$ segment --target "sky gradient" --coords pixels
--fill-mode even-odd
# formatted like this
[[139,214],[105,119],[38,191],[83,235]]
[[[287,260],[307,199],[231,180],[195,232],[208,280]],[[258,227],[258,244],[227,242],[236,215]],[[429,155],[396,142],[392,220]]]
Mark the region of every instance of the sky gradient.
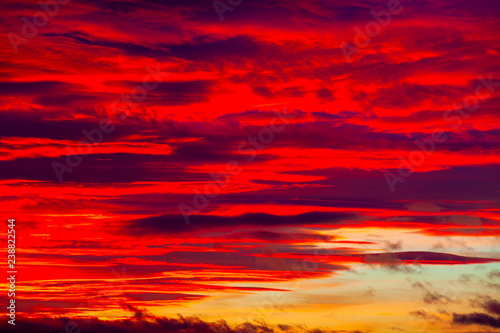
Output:
[[[16,328],[1,321],[2,331],[39,332],[185,332],[363,332],[500,332],[500,2],[492,0],[289,1],[233,0],[43,1],[5,0],[0,4],[0,209],[4,220],[16,218],[18,277]],[[4,282],[0,300],[2,308],[8,301]],[[7,251],[2,251],[1,267],[7,271]],[[2,244],[7,244],[7,227],[0,229]]]

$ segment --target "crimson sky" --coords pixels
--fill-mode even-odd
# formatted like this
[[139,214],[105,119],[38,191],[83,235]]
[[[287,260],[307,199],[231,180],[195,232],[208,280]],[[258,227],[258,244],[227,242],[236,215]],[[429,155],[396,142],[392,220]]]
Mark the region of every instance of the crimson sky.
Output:
[[[493,332],[500,329],[500,153],[500,8],[497,0],[411,0],[214,1],[209,0],[61,1],[44,9],[35,1],[4,0],[0,7],[0,209],[6,226],[0,232],[6,245],[7,219],[15,218],[18,250],[18,332],[63,332],[69,321],[83,332],[176,332],[183,329],[194,332],[301,332],[318,328],[322,332]],[[0,300],[3,307],[7,300],[4,283]],[[0,327],[12,330],[3,318]],[[0,265],[6,270],[6,253]]]

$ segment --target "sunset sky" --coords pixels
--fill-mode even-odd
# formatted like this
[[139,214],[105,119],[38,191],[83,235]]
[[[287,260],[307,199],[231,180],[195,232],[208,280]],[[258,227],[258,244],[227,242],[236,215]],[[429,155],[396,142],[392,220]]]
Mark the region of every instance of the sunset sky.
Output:
[[[500,2],[493,0],[301,0],[279,1],[247,0],[138,0],[108,1],[86,0],[3,0],[0,5],[0,211],[5,225],[0,229],[2,249],[7,247],[7,219],[16,219],[17,279],[15,329],[3,315],[0,330],[22,332],[66,332],[69,321],[82,332],[206,332],[210,333],[291,332],[385,333],[390,332],[500,332]],[[2,308],[9,302],[4,281],[0,301]],[[7,272],[7,250],[2,250],[1,268]]]

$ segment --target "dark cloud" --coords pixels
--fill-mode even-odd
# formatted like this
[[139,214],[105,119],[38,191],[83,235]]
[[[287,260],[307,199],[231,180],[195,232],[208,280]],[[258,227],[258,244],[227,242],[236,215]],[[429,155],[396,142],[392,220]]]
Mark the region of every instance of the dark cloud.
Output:
[[398,251],[402,250],[402,240],[394,241],[390,241],[390,240],[388,241],[384,241],[385,245],[386,243],[386,248],[391,251]]
[[176,333],[180,332],[201,333],[250,333],[254,332],[271,333],[334,333],[334,331],[317,329],[310,330],[303,326],[283,325],[278,325],[274,326],[260,322],[246,322],[236,326],[232,326],[222,320],[215,322],[208,322],[195,317],[183,317],[179,315],[179,318],[152,317],[133,306],[128,304],[122,305],[128,310],[134,313],[134,317],[130,319],[111,321],[103,321],[96,318],[82,319],[73,319],[65,317],[55,318],[31,319],[17,316],[15,326],[7,324],[6,320],[1,322],[0,329],[6,333],[32,333],[69,332],[73,333],[82,332],[105,333]]
[[[209,101],[210,96],[213,92],[216,81],[214,80],[196,80],[192,81],[174,81],[158,83],[156,87],[147,93],[147,98],[141,102],[141,105],[147,105],[151,106],[156,105],[164,105],[168,106],[179,105],[186,105],[196,103],[200,103]],[[110,81],[105,83],[111,86],[128,87],[128,89],[132,89],[136,86],[142,86],[142,82],[122,81]]]
[[272,91],[268,87],[264,86],[258,86],[253,89],[252,92],[257,95],[263,97],[270,99],[274,98],[274,95]]
[[34,82],[0,82],[0,95],[6,96],[21,95],[50,95],[54,93],[71,90],[84,87],[80,85],[71,84],[63,82],[53,81],[36,81]]
[[[270,123],[273,118],[276,118],[276,112],[271,111],[255,110],[249,110],[244,112],[234,113],[228,113],[220,116],[216,119],[225,123],[228,122],[232,122],[236,123],[243,122],[250,120],[266,120]],[[299,110],[290,110],[284,116],[288,118],[299,119],[303,119],[307,117],[307,113]]]
[[[407,105],[417,106],[421,105],[429,101],[433,101],[434,105],[440,105],[438,104],[448,105],[454,102],[459,101],[470,93],[469,87],[463,87],[440,85],[434,85],[436,86],[403,83],[397,84],[389,88],[380,89],[375,93],[359,93],[356,98],[361,102],[367,103],[373,106],[392,108],[399,108],[409,106]],[[436,96],[439,96],[439,100],[436,100]]]
[[217,59],[222,60],[222,58],[251,58],[264,56],[261,53],[263,48],[263,44],[253,37],[241,35],[220,40],[213,39],[208,37],[204,38],[199,38],[193,42],[175,45],[172,44],[168,45],[167,44],[161,45],[169,52],[169,56],[177,58],[181,58],[189,60],[200,61],[213,61]]
[[488,300],[483,306],[486,311],[493,314],[500,315],[500,302],[496,300]]
[[[23,158],[7,161],[0,161],[0,179],[22,179],[58,182],[58,178],[52,164],[57,162],[67,166],[66,159],[73,161],[80,157],[82,163],[71,168],[71,172],[62,172],[63,180],[67,182],[94,183],[129,183],[139,181],[172,181],[176,182],[200,180],[209,178],[205,173],[195,172],[189,172],[173,167],[165,160],[169,156],[153,155],[141,155],[125,153],[118,153],[114,154],[97,154],[75,157],[75,155],[58,159],[50,158]],[[147,163],[155,163],[157,167],[149,168]]]
[[500,270],[493,270],[488,273],[488,278],[491,279],[500,278]]
[[[144,293],[124,293],[123,296],[132,301],[145,301],[170,300],[168,301],[175,300],[196,300],[201,299],[207,297],[203,295],[190,294],[172,293],[165,293],[147,292]],[[143,312],[145,311],[140,311]]]
[[418,265],[417,261],[413,261],[412,263],[405,262],[404,260],[400,259],[401,254],[395,253],[382,253],[380,254],[370,254],[364,256],[365,263],[373,265],[374,264],[378,264],[381,268],[386,269],[390,271],[396,272],[411,273],[417,272],[413,266]]
[[65,38],[84,45],[120,50],[124,53],[131,56],[141,56],[159,59],[174,58],[179,58],[188,60],[209,62],[229,58],[235,59],[240,58],[246,58],[261,57],[264,49],[277,51],[277,47],[272,48],[264,43],[252,37],[243,35],[231,37],[224,39],[218,39],[208,36],[196,37],[190,42],[179,44],[159,44],[148,46],[130,42],[124,42],[92,36],[86,32],[78,31],[64,33],[45,33],[43,36],[54,38]]
[[48,107],[67,107],[71,105],[75,107],[75,104],[88,106],[101,104],[99,103],[105,104],[109,99],[99,94],[70,93],[62,93],[59,91],[43,96],[39,96],[33,100],[35,104],[37,104]]
[[376,262],[378,261],[383,262],[389,255],[393,258],[401,263],[413,263],[417,264],[422,263],[449,264],[483,263],[500,261],[499,259],[495,259],[472,257],[468,257],[444,253],[417,251],[413,251],[409,252],[398,252],[374,254],[367,254],[365,257],[368,262]]
[[426,291],[423,297],[423,302],[427,304],[446,304],[452,302],[452,299],[449,297],[440,293],[427,290]]
[[[385,218],[370,218],[369,224],[379,226],[392,226],[402,228],[409,225],[414,227],[418,225],[425,232],[434,232],[438,235],[482,233],[486,234],[498,226],[499,222],[492,219],[467,216],[467,212],[493,208],[497,205],[493,199],[498,191],[498,184],[492,180],[498,177],[497,165],[484,165],[482,166],[458,168],[415,174],[397,189],[397,196],[400,200],[395,201],[385,181],[383,172],[379,171],[339,168],[284,172],[285,175],[309,175],[325,178],[318,180],[304,182],[285,178],[284,182],[275,182],[254,180],[255,183],[273,184],[272,188],[239,193],[220,193],[217,197],[210,199],[210,203],[203,212],[207,214],[212,211],[235,202],[239,204],[254,205],[267,201],[280,205],[289,205],[296,206],[304,203],[319,207],[336,207],[349,208],[355,211],[359,208],[366,208],[408,210],[406,202],[425,201],[441,202],[442,210],[439,214],[414,215],[410,212],[403,215],[398,214]],[[124,195],[121,198],[130,204],[137,200],[141,202],[142,214],[152,215],[178,212],[177,205],[181,202],[192,206],[193,194],[158,194],[152,193],[139,196]],[[276,185],[291,184],[311,184],[313,186],[295,187],[293,191]],[[481,197],[481,202],[466,202],[471,195]],[[369,222],[352,222],[360,227]],[[203,186],[194,186],[194,188],[203,193]],[[444,226],[436,231],[435,226]],[[113,204],[120,204],[116,200]],[[129,210],[123,210],[124,214]]]
[[[494,202],[500,186],[500,165],[494,164],[484,164],[486,165],[450,167],[442,170],[415,173],[396,188],[396,193],[399,199],[413,201],[425,201],[442,202],[448,200],[456,200],[461,201],[472,196],[480,198],[486,202]],[[320,206],[329,204],[321,200],[341,200],[348,208],[354,198],[359,201],[359,197],[372,198],[365,204],[374,207],[382,207],[393,208],[398,205],[394,203],[388,204],[394,198],[384,178],[384,173],[380,171],[340,168],[322,169],[284,172],[288,174],[323,176],[326,179],[315,182],[319,184],[335,186],[336,189],[342,189],[338,196],[328,188],[296,189],[294,194],[298,197],[307,197],[310,202]],[[262,196],[268,197],[272,194],[276,197],[280,191],[276,190],[258,192]],[[448,208],[452,210],[459,210],[466,209],[467,204],[461,203]],[[399,164],[395,161],[395,170]]]
[[96,38],[90,35],[87,32],[77,31],[76,32],[60,33],[45,33],[43,36],[54,38],[61,38],[70,39],[76,42],[87,46],[102,47],[119,50],[128,55],[133,56],[141,56],[154,58],[165,57],[165,50],[160,48],[158,49],[129,42],[123,42],[100,38]]
[[413,316],[427,320],[436,321],[441,321],[441,319],[435,315],[429,313],[424,310],[418,310],[410,312],[410,315]]
[[257,95],[268,99],[285,98],[289,97],[290,98],[299,98],[304,96],[305,92],[301,88],[296,86],[294,87],[289,87],[279,90],[273,90],[266,86],[259,86],[252,88],[252,92]]
[[[99,127],[99,122],[94,122],[90,120],[54,120],[46,119],[38,112],[13,112],[5,111],[0,113],[0,136],[9,137],[29,137],[48,138],[56,140],[84,140],[83,130],[90,131]],[[108,140],[117,136],[118,131],[106,135]]]
[[169,233],[190,232],[204,230],[208,230],[214,228],[233,228],[237,226],[257,226],[266,227],[289,226],[313,226],[317,224],[328,225],[336,225],[343,221],[356,218],[355,214],[328,212],[312,212],[296,215],[281,216],[264,213],[248,213],[236,216],[192,215],[189,218],[190,224],[187,224],[182,215],[165,215],[145,218],[130,222],[127,231],[132,234]]
[[482,299],[475,300],[473,303],[476,307],[480,307],[484,309],[487,312],[493,315],[500,315],[500,302],[494,299],[493,299],[489,296],[484,296],[486,297],[482,297]]
[[490,315],[483,313],[479,313],[461,314],[453,313],[453,323],[463,325],[480,325],[487,326],[495,328],[500,328],[500,318],[496,318]]
[[[448,0],[440,2],[435,2],[432,4],[438,12],[448,13],[448,15],[458,17],[467,17],[471,16],[486,17],[493,17],[498,18],[497,13],[500,12],[500,6],[498,1],[492,0],[486,0],[479,5],[480,6],[475,6],[466,0],[461,0],[455,1]],[[422,3],[422,9],[426,8]]]
[[121,303],[123,309],[133,312],[134,314],[133,318],[140,319],[141,319],[147,316],[148,315],[146,311],[133,306],[133,305],[126,303]]
[[432,304],[441,306],[452,303],[459,303],[458,298],[454,291],[447,287],[439,289],[440,290],[431,289],[433,285],[428,282],[420,283],[422,282],[413,282],[412,285],[413,288],[421,290],[423,292],[422,297],[422,301],[426,304]]
[[140,9],[144,9],[144,4],[136,3],[125,1],[107,1],[105,2],[100,2],[99,4],[103,10],[104,10],[116,13],[125,14],[130,14]]
[[328,101],[330,102],[334,100],[333,92],[325,88],[321,88],[316,91],[316,97],[321,100]]
[[226,238],[249,239],[253,239],[265,241],[272,241],[273,243],[280,242],[291,242],[322,241],[324,242],[332,240],[333,236],[310,233],[297,233],[279,232],[265,231],[261,231],[243,232],[231,234],[227,235]]

